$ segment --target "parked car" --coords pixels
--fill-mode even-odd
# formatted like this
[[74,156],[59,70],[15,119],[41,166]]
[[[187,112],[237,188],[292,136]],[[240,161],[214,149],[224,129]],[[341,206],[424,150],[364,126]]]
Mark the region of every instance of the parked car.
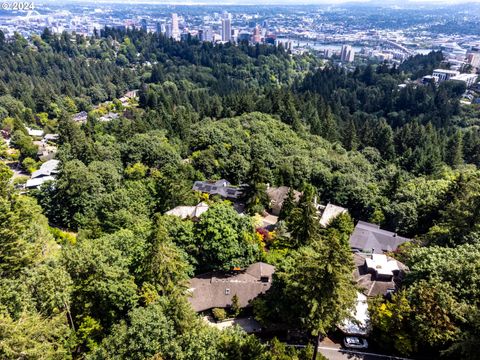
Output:
[[368,347],[368,343],[366,339],[358,337],[349,336],[344,338],[343,343],[346,348],[359,349],[367,349]]

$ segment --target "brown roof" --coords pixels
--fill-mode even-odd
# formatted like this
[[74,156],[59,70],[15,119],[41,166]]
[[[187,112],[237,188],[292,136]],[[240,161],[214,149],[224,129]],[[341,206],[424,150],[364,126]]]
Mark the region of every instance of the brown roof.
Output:
[[270,288],[272,281],[272,275],[276,269],[273,266],[262,262],[258,262],[251,265],[247,268],[234,274],[227,274],[220,271],[212,272],[200,275],[190,280],[190,291],[191,295],[189,300],[194,310],[198,312],[214,308],[222,308],[229,307],[232,303],[232,298],[236,293],[241,307],[249,306],[249,302],[262,293],[266,292]]
[[[266,191],[269,198],[270,202],[271,211],[273,215],[279,215],[284,201],[287,197],[288,192],[290,187],[284,186],[278,187],[269,187]],[[294,190],[295,201],[298,202],[302,193]]]
[[[380,279],[376,279],[374,274],[369,273],[365,265],[365,258],[371,255],[356,253],[352,256],[354,256],[355,269],[353,275],[358,287],[365,295],[370,296],[385,295],[388,289],[396,289],[403,278],[405,273],[408,269],[404,264],[396,260],[399,269],[399,272],[394,275],[392,279],[388,281]],[[394,259],[389,257],[390,259]]]

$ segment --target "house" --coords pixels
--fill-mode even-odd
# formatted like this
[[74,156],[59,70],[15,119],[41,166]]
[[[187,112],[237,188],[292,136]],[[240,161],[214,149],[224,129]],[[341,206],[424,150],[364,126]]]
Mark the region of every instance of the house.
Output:
[[343,321],[337,326],[346,336],[367,336],[370,330],[369,324],[368,301],[368,297],[385,296],[397,290],[408,268],[400,262],[384,254],[370,254],[354,253],[353,258],[355,266],[353,277],[358,289],[356,303],[350,318]]
[[204,202],[200,202],[198,205],[194,206],[178,206],[166,212],[165,214],[168,215],[180,217],[182,219],[188,219],[186,218],[195,219],[199,219],[201,215],[209,209],[209,205]]
[[367,296],[387,295],[390,292],[395,291],[403,279],[408,269],[404,264],[384,254],[370,254],[354,253],[353,256],[355,267],[353,274],[354,281],[356,282],[358,288]]
[[[266,192],[270,202],[270,206],[271,211],[270,211],[273,215],[277,216],[280,214],[283,203],[287,196],[290,188],[286,186],[272,187],[268,186]],[[298,202],[300,198],[302,193],[294,190],[294,196],[295,202]]]
[[248,306],[251,300],[266,292],[271,287],[272,281],[272,276],[275,270],[274,266],[261,262],[257,262],[243,270],[232,273],[226,273],[221,271],[217,271],[203,274],[191,279],[189,289],[190,294],[189,301],[195,311],[199,312],[215,308],[226,308],[231,306],[233,296],[237,295],[240,307],[244,308]]
[[395,233],[380,229],[380,226],[375,224],[359,221],[356,226],[350,238],[350,247],[355,250],[359,251],[363,251],[381,254],[384,252],[389,252],[397,250],[398,246],[406,242],[410,241],[410,239],[400,236]]
[[348,210],[342,207],[328,203],[327,205],[323,207],[321,205],[318,209],[321,211],[321,216],[319,221],[321,226],[323,227],[327,227],[332,220],[338,216],[342,214],[348,213]]
[[44,139],[43,137],[43,142],[54,142],[58,141],[59,137],[59,134],[45,134]]
[[38,146],[37,155],[40,159],[40,160],[45,161],[53,159],[55,156],[57,151],[57,147],[49,144],[43,140],[41,141],[34,141],[33,143]]
[[203,193],[207,193],[211,195],[219,195],[224,198],[229,199],[235,200],[240,198],[243,192],[241,188],[235,187],[230,184],[226,179],[222,179],[215,181],[195,181],[194,186],[193,184],[192,190],[199,191]]
[[44,133],[43,130],[32,129],[28,127],[26,127],[26,129],[28,133],[29,136],[34,137],[43,137]]
[[75,122],[82,123],[86,123],[88,117],[88,113],[85,111],[81,111],[73,116],[72,120]]
[[37,188],[46,182],[49,181],[55,180],[55,176],[58,172],[58,168],[60,161],[58,160],[49,160],[41,165],[40,169],[32,173],[31,177],[26,183],[25,188]]
[[102,122],[107,122],[112,120],[115,119],[119,118],[119,114],[118,113],[110,112],[105,115],[101,116],[98,120]]

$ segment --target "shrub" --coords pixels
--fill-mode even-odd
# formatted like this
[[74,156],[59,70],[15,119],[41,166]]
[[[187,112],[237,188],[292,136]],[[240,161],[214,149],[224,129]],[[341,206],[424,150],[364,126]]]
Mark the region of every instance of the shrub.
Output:
[[216,321],[222,321],[226,319],[227,317],[226,311],[224,309],[220,308],[214,308],[212,311],[213,316]]

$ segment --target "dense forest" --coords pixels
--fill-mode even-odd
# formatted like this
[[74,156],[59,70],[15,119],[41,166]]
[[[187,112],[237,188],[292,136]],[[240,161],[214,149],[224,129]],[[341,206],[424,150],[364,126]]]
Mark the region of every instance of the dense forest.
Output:
[[[261,261],[277,266],[271,293],[255,303],[254,314],[264,325],[278,320],[315,338],[324,336],[346,317],[354,301],[355,289],[350,278],[353,267],[348,240],[356,220],[366,220],[415,239],[394,255],[410,268],[401,289],[389,301],[374,299],[370,305],[373,341],[390,353],[412,356],[477,359],[480,327],[480,147],[479,108],[460,106],[459,100],[466,87],[456,82],[422,86],[412,81],[438,67],[443,58],[440,52],[414,56],[398,66],[370,65],[350,71],[326,64],[310,55],[292,55],[280,46],[213,44],[191,38],[181,42],[135,29],[123,31],[106,28],[89,37],[52,33],[48,30],[27,40],[18,35],[8,40],[0,32],[0,122],[5,133],[11,134],[10,145],[0,144],[0,333],[0,358],[11,359],[310,359],[314,348],[294,349],[275,339],[263,341],[236,328],[221,331],[209,326],[191,309],[187,300],[188,279],[209,270],[227,270]],[[25,127],[59,134],[57,159],[61,161],[57,179],[25,194],[18,191],[8,164],[18,161],[26,172],[39,168],[37,149]],[[192,191],[193,181],[224,178],[244,189],[246,215],[240,216],[229,202]],[[265,235],[258,230],[258,214],[269,208],[266,187],[283,185],[303,192],[298,205],[290,192],[275,230]],[[350,214],[338,217],[326,229],[319,226],[314,206],[315,200],[347,207]],[[194,205],[203,200],[211,206],[196,222],[163,214],[178,205]],[[125,108],[118,99],[132,89],[138,89],[138,102]],[[72,119],[77,112],[88,111],[88,120],[81,125]],[[121,115],[109,121],[99,121],[110,110]]]

